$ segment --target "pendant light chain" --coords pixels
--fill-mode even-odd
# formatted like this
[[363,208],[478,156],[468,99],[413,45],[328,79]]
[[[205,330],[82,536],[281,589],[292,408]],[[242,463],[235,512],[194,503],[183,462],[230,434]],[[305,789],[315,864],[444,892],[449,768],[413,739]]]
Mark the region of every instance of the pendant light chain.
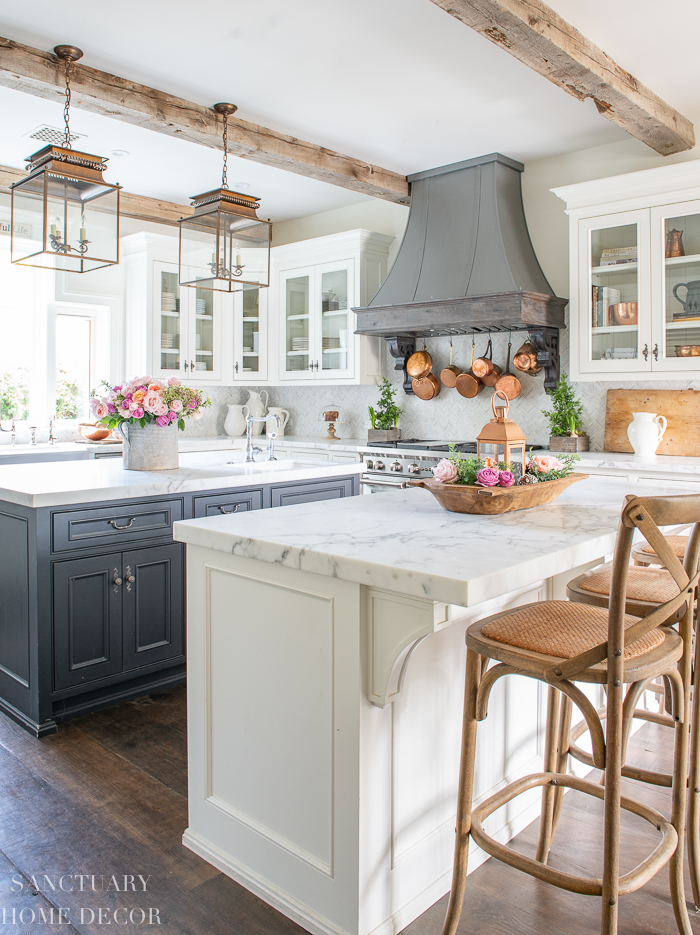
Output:
[[228,129],[227,125],[228,123],[228,114],[224,112],[223,117],[224,126],[223,127],[223,150],[224,154],[223,158],[222,189],[228,189],[227,176],[227,165],[228,143],[228,139],[227,135]]
[[70,75],[73,59],[68,55],[65,60],[65,80],[66,86],[64,110],[65,137],[63,146],[67,149],[72,149],[69,118],[71,99]]

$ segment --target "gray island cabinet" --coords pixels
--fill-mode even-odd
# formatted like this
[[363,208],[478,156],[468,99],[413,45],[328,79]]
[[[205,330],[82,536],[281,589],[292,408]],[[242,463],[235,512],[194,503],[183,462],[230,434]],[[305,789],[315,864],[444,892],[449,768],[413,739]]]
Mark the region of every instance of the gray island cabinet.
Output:
[[0,467],[0,709],[38,737],[55,732],[59,721],[177,684],[185,679],[185,576],[184,546],[172,539],[173,522],[357,495],[359,465],[292,462],[230,463],[231,453],[213,452],[181,456],[181,468],[175,472],[124,472],[120,462],[88,462]]

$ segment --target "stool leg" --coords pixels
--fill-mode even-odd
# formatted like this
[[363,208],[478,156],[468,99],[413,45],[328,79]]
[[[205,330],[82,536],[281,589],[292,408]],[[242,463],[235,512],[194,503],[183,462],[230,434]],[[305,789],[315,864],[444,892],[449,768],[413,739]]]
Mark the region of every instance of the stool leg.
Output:
[[617,927],[619,892],[619,857],[621,778],[622,758],[622,697],[623,689],[620,676],[615,679],[616,674],[622,675],[622,667],[619,663],[615,666],[609,659],[609,668],[607,692],[606,743],[606,767],[604,775],[604,855],[602,881],[602,906],[601,935],[617,935]]
[[[544,771],[551,773],[556,772],[558,756],[559,710],[559,704],[558,691],[551,685],[548,690],[546,729]],[[556,787],[549,783],[542,788],[542,799],[539,838],[536,859],[541,863],[546,864],[552,838]]]
[[[566,773],[568,756],[573,704],[569,697],[562,694],[560,707],[559,724],[558,755],[556,769],[556,773]],[[552,824],[552,838],[554,837],[561,813],[563,802],[564,790],[563,786],[556,786],[555,803]]]
[[[690,682],[689,673],[682,673],[684,685],[684,717],[676,723],[675,735],[671,821],[678,833],[678,845],[669,862],[669,878],[672,901],[678,929],[682,935],[692,935],[685,897],[683,872],[684,868],[684,844],[687,794],[689,735],[688,715],[690,708]],[[678,707],[674,706],[674,713],[677,717]]]
[[479,654],[467,648],[464,714],[457,811],[455,852],[452,883],[447,912],[441,935],[455,935],[459,921],[463,902],[466,881],[471,822],[477,725],[476,714],[476,704],[481,666]]
[[695,639],[695,660],[693,682],[692,714],[690,744],[690,771],[688,781],[688,790],[687,839],[689,868],[695,909],[700,910],[700,749],[700,677],[700,639]]

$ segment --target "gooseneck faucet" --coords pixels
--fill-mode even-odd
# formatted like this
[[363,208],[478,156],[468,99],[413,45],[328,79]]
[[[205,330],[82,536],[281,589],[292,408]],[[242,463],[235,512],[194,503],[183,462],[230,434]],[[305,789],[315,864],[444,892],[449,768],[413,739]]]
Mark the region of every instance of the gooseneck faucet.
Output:
[[53,446],[57,438],[54,436],[54,417],[52,416],[49,420],[49,444]]
[[[270,418],[275,418],[278,429],[281,424],[280,418],[276,414],[260,417],[254,417],[249,414],[246,418],[246,432],[245,463],[250,463],[254,462],[254,454],[259,453],[264,449],[254,447],[252,443],[252,427],[254,422],[266,422]],[[273,448],[274,440],[276,433],[273,433],[268,446],[268,460],[275,460]]]

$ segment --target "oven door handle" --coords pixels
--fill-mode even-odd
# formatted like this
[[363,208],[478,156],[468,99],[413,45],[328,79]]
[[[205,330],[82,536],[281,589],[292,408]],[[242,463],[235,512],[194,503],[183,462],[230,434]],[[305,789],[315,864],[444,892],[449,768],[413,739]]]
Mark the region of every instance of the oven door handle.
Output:
[[388,481],[378,480],[368,480],[360,479],[360,485],[369,485],[391,487],[393,488],[404,489],[408,487],[407,482],[403,481],[396,483]]

